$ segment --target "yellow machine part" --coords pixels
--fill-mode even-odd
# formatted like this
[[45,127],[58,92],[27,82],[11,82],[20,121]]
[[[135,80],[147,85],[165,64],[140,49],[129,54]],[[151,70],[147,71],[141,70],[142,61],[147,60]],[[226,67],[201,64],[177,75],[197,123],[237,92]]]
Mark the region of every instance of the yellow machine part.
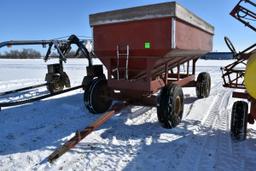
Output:
[[256,53],[253,53],[250,57],[247,63],[247,65],[245,73],[244,82],[246,89],[250,96],[252,96],[255,100],[256,98]]

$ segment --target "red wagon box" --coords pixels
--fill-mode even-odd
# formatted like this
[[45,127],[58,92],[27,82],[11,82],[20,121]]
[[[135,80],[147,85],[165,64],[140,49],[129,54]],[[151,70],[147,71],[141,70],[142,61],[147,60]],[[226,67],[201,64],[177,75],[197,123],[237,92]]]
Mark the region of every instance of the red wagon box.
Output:
[[116,45],[130,45],[131,56],[164,56],[173,49],[195,50],[210,51],[212,48],[213,26],[204,21],[191,12],[175,2],[168,3],[165,3],[132,8],[106,12],[90,15],[90,24],[93,28],[94,47],[97,54],[100,56],[116,55]]
[[[113,88],[117,89],[134,90],[138,90],[148,92],[156,92],[162,84],[156,78],[161,71],[165,71],[166,63],[168,68],[172,68],[190,60],[191,58],[195,59],[212,50],[212,44],[214,29],[212,26],[175,2],[164,3],[131,8],[100,13],[90,15],[90,24],[93,29],[93,36],[95,53],[107,68],[108,72],[108,85]],[[145,84],[145,80],[151,80]]]

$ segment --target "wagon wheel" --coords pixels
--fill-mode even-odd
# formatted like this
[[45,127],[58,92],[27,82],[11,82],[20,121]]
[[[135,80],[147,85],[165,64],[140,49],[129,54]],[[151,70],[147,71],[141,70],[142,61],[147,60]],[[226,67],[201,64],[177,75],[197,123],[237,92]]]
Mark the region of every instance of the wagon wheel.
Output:
[[233,53],[233,54],[234,59],[237,55],[237,52],[233,44],[229,38],[225,36],[224,39],[225,42],[230,51]]
[[173,128],[177,126],[181,121],[183,112],[184,105],[184,101],[183,92],[180,86],[179,86],[175,84],[170,84],[172,85],[168,85],[163,88],[162,89],[158,98],[157,114],[160,124],[165,128]]
[[246,138],[247,127],[248,109],[248,105],[246,102],[242,101],[238,101],[233,104],[231,119],[231,136],[233,139],[240,140],[245,140]]
[[104,79],[96,78],[98,79],[94,79],[90,85],[88,91],[85,91],[84,96],[84,102],[86,107],[90,112],[94,114],[103,113],[107,111],[110,107],[112,104],[112,99],[109,98],[111,94],[111,90],[109,89],[107,85],[107,81]]
[[209,96],[211,88],[211,78],[209,73],[203,72],[199,74],[197,78],[196,85],[196,93],[198,98],[204,98]]

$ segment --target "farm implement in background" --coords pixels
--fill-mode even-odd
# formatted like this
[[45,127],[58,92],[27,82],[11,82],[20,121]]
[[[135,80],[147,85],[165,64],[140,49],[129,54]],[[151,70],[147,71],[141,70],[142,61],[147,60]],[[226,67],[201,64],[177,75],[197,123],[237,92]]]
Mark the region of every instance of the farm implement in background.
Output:
[[[224,82],[223,86],[225,87],[239,89],[244,89],[244,92],[233,92],[233,97],[238,98],[247,99],[250,104],[250,110],[247,102],[243,101],[238,101],[233,104],[232,114],[231,119],[231,137],[238,140],[242,140],[246,139],[247,127],[247,123],[254,124],[256,117],[256,79],[255,75],[256,71],[256,43],[247,48],[241,52],[237,52],[234,46],[229,38],[225,37],[224,40],[230,50],[233,54],[234,60],[236,61],[222,68],[222,77]],[[249,28],[256,32],[256,5],[254,1],[248,0],[241,0],[229,14]]]
[[[49,93],[41,96],[33,97],[29,99],[24,100],[20,100],[12,102],[0,103],[0,108],[19,105],[29,103],[47,98],[64,93],[78,89],[83,87],[82,85],[74,87],[71,87],[70,82],[68,75],[64,72],[63,63],[67,60],[66,56],[70,51],[72,45],[76,45],[78,49],[76,55],[82,53],[88,60],[88,67],[93,75],[91,67],[93,67],[92,60],[92,55],[89,53],[84,44],[84,40],[79,40],[78,36],[72,35],[66,40],[35,40],[13,41],[9,41],[0,43],[0,48],[7,46],[8,47],[22,45],[41,45],[48,48],[46,55],[44,58],[45,63],[49,59],[53,48],[57,50],[58,55],[59,59],[59,63],[51,64],[47,65],[48,71],[45,77],[46,83],[35,85],[8,91],[0,93],[0,97],[24,91],[46,86]],[[64,87],[69,88],[64,90]]]
[[241,22],[247,27],[248,27],[254,31],[256,31],[256,26],[255,22],[256,18],[255,7],[256,9],[256,3],[251,0],[240,0],[239,2],[231,12],[230,15],[234,17],[236,19]]

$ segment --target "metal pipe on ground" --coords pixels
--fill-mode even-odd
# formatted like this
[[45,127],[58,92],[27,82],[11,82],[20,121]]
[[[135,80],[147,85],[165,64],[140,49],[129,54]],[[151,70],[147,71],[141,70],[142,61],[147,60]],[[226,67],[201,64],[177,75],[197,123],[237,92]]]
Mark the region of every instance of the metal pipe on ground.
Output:
[[63,145],[55,150],[50,156],[48,156],[47,160],[51,163],[55,160],[62,156],[62,155],[68,151],[81,141],[83,139],[106,122],[107,121],[113,116],[118,113],[124,108],[127,106],[127,103],[117,103],[112,107],[111,111],[108,112],[103,115],[93,123],[88,126],[81,131],[77,131],[75,136],[73,137]]

